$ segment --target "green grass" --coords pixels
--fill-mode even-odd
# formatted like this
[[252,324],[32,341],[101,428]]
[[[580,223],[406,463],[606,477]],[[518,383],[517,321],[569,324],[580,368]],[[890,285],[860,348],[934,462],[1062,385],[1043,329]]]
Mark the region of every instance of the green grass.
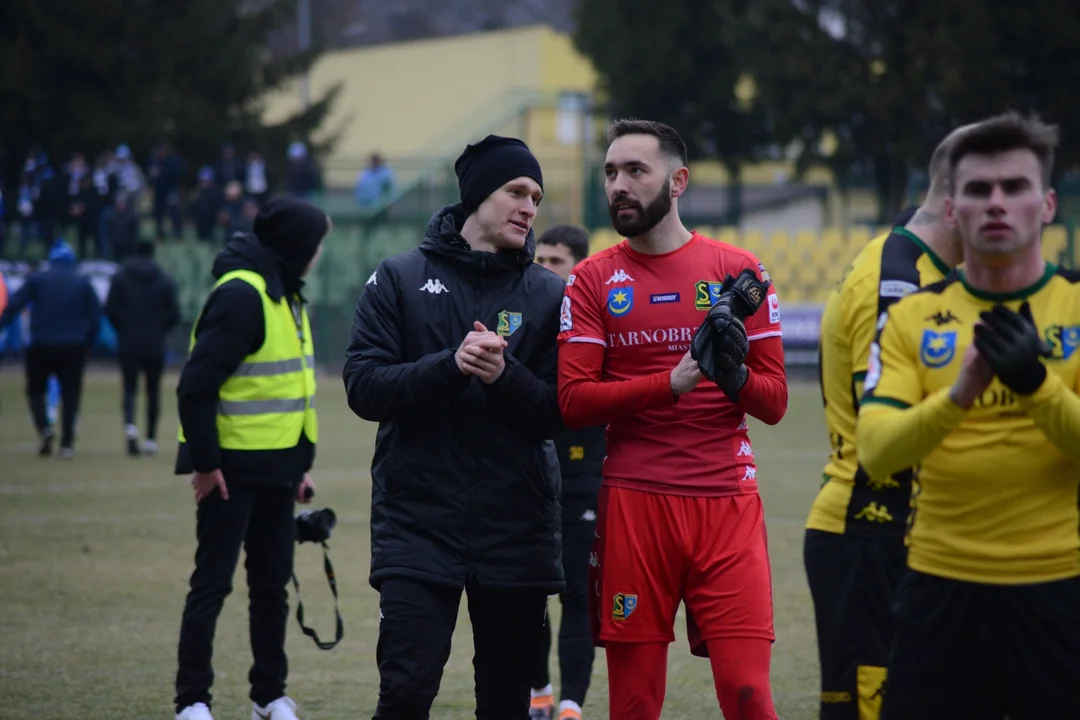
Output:
[[[159,457],[128,459],[123,447],[118,374],[97,369],[88,374],[75,461],[39,458],[17,368],[0,370],[0,676],[0,720],[93,718],[103,720],[171,718],[176,639],[194,551],[194,501],[186,478],[171,474],[176,432],[174,376],[168,377]],[[349,413],[338,377],[323,377],[319,400],[322,434],[314,475],[319,490],[313,507],[331,506],[340,519],[330,545],[338,577],[347,635],[332,652],[319,651],[290,618],[287,648],[291,666],[289,690],[305,720],[371,718],[377,698],[377,594],[368,586],[370,469],[374,427]],[[751,422],[767,516],[773,570],[777,642],[774,647],[771,683],[778,711],[783,720],[815,719],[818,672],[812,612],[801,559],[802,525],[817,487],[826,446],[818,393],[815,386],[795,383],[786,419],[775,429]],[[218,626],[215,648],[215,716],[220,720],[250,718],[247,677],[250,660],[246,617],[247,593],[241,564]],[[719,717],[707,661],[689,656],[682,621],[675,623],[679,637],[670,649],[665,720]],[[432,719],[446,720],[472,717],[471,632],[463,611]],[[306,619],[324,638],[333,636],[332,604],[317,549],[306,544],[298,548],[297,568],[304,594]],[[600,651],[586,708],[586,718],[607,719],[606,668]],[[553,617],[558,617],[558,601],[551,602]]]

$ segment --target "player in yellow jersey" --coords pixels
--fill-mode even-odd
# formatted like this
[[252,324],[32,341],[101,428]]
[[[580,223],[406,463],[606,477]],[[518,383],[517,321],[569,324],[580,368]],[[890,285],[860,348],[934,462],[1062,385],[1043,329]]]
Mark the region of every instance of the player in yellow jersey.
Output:
[[915,464],[917,468],[907,531],[908,568],[897,591],[883,720],[1041,720],[1079,716],[1080,699],[1080,395],[1080,274],[1044,262],[1040,245],[1041,228],[1053,219],[1057,201],[1049,182],[1058,129],[1013,113],[983,122],[959,139],[949,152],[952,181],[947,213],[961,236],[964,268],[893,305],[878,325],[857,426],[857,457],[871,477],[884,477]]
[[911,470],[872,479],[856,461],[856,421],[869,354],[879,316],[901,297],[945,277],[959,260],[961,251],[955,232],[945,221],[944,203],[948,193],[948,149],[967,127],[952,131],[936,148],[929,163],[930,186],[922,206],[862,249],[828,299],[821,323],[819,365],[825,416],[832,449],[823,477],[824,481],[807,520],[804,547],[804,563],[815,609],[821,679],[820,720],[877,720],[882,699],[886,660],[892,632],[890,604],[906,563],[903,537],[911,489]]

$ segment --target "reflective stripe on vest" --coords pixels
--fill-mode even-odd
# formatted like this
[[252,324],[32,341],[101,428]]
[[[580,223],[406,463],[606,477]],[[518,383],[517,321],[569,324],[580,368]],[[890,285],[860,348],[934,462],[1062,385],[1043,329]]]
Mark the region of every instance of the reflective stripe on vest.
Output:
[[241,364],[233,375],[250,377],[257,376],[268,376],[300,371],[304,369],[305,365],[314,367],[314,356],[307,356],[303,359],[297,358],[287,360],[255,362],[246,362]]
[[[224,449],[247,450],[287,449],[295,446],[303,433],[314,444],[318,438],[318,423],[315,408],[315,387],[314,354],[309,321],[305,309],[301,308],[299,329],[289,301],[284,298],[277,304],[266,294],[265,280],[255,272],[242,270],[226,273],[215,283],[214,288],[233,279],[247,281],[259,292],[264,317],[265,339],[261,347],[244,359],[220,390],[217,412],[218,445]],[[191,348],[196,343],[193,326]],[[182,427],[178,438],[184,442]]]

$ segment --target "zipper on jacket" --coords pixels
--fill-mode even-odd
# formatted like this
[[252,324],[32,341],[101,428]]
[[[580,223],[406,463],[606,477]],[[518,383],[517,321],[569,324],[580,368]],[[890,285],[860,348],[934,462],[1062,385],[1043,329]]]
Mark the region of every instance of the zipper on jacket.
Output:
[[[471,479],[468,491],[470,514],[475,513],[477,505],[476,481],[480,472],[480,464],[476,459],[482,451],[481,442],[482,433],[475,432],[476,427],[470,434],[472,440],[473,448],[470,454],[473,471],[469,474]],[[468,522],[465,529],[466,562],[469,568],[467,575],[476,575],[476,563],[474,553],[475,523]],[[483,322],[482,311],[485,288],[485,280],[487,261],[486,254],[480,258],[479,280],[476,298],[476,308],[475,319]],[[467,331],[473,329],[471,323]]]

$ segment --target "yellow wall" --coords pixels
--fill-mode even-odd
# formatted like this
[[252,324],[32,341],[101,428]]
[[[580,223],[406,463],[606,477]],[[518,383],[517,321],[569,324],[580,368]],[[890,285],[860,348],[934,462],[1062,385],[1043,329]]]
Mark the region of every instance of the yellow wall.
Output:
[[578,52],[569,36],[544,26],[541,35],[541,45],[542,61],[540,82],[542,88],[549,91],[576,90],[592,92],[596,83],[596,75],[590,61]]
[[[441,156],[470,139],[488,116],[492,121],[522,102],[512,96],[541,87],[541,53],[548,28],[529,27],[512,30],[379,46],[325,54],[310,72],[311,98],[316,98],[339,81],[345,84],[332,115],[323,127],[328,131],[344,128],[334,159],[345,158],[361,161],[375,149],[390,157]],[[278,121],[301,108],[298,84],[269,97],[264,116],[268,122]]]
[[[336,185],[352,185],[356,172],[372,151],[378,150],[391,161],[399,160],[399,179],[406,182],[421,171],[423,165],[454,157],[466,144],[489,132],[524,135],[540,156],[549,151],[562,161],[567,149],[555,141],[554,107],[559,91],[592,92],[596,77],[590,62],[575,50],[569,37],[544,25],[509,30],[378,46],[325,54],[315,65],[310,76],[311,97],[316,98],[337,82],[345,83],[334,111],[324,126],[324,131],[344,130],[327,168],[327,182]],[[264,115],[268,122],[278,121],[300,109],[299,85],[294,85],[269,97]]]

